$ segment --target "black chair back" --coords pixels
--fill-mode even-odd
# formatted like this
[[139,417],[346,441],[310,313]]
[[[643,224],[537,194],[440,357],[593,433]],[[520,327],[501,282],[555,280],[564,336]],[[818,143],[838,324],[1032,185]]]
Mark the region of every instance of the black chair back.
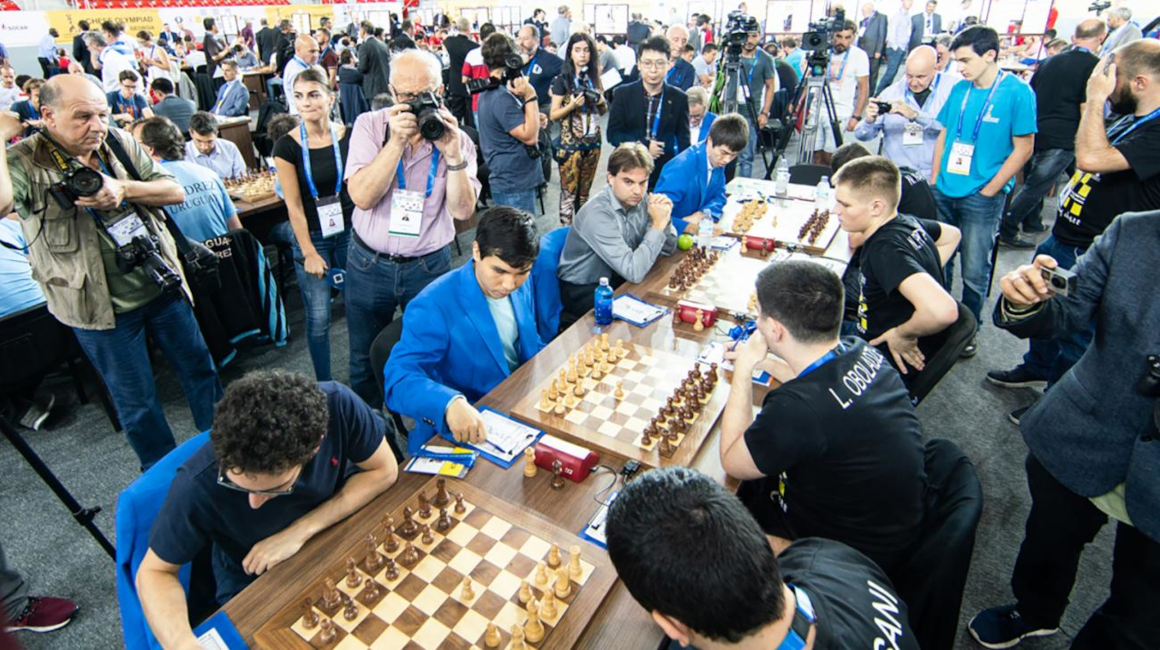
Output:
[[[403,320],[401,316],[396,318],[377,335],[371,346],[369,353],[372,370],[373,370],[381,392],[383,388],[383,370],[395,345],[399,342],[403,329]],[[388,409],[384,402],[383,409],[391,415],[396,429],[405,441],[408,431],[400,415]],[[392,449],[395,453],[397,459],[402,459],[402,451],[396,448],[394,441],[389,439]]]
[[903,565],[895,573],[894,585],[897,593],[908,606],[910,625],[920,648],[953,648],[959,633],[958,621],[964,588],[972,556],[976,532],[983,506],[983,496],[980,482],[972,462],[958,446],[946,439],[932,439],[926,443],[925,465],[928,481],[926,511],[920,537]]
[[10,315],[0,320],[0,388],[6,391],[38,384],[43,377],[69,358],[80,353],[79,347],[70,329],[59,322],[49,313],[47,307],[42,304]]
[[959,313],[957,321],[946,330],[941,347],[927,358],[923,370],[916,374],[911,370],[913,378],[904,376],[912,402],[916,407],[955,365],[960,358],[962,352],[976,333],[977,326],[974,314],[959,301],[958,306]]
[[823,176],[832,176],[832,172],[830,167],[822,165],[806,164],[800,164],[790,167],[790,183],[806,185],[817,185],[821,180]]

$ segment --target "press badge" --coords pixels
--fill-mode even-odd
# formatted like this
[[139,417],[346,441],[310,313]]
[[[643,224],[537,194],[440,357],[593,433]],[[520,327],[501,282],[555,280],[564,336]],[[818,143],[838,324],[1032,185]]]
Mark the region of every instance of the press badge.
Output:
[[130,245],[135,238],[139,236],[148,238],[151,234],[139,216],[136,212],[132,212],[115,222],[106,226],[106,230],[118,247],[122,247]]
[[952,174],[963,175],[970,175],[971,162],[973,157],[974,145],[960,142],[954,142],[952,146],[947,165],[947,172]]
[[341,202],[337,196],[322,199],[318,199],[316,205],[322,234],[324,238],[328,238],[338,234],[345,230],[345,225]]
[[921,146],[924,142],[924,138],[923,134],[924,128],[919,123],[908,123],[904,125],[903,139],[902,142],[904,146]]
[[420,235],[423,216],[423,206],[425,198],[423,193],[413,191],[396,189],[392,195],[391,207],[389,223],[389,234],[404,237],[416,237]]

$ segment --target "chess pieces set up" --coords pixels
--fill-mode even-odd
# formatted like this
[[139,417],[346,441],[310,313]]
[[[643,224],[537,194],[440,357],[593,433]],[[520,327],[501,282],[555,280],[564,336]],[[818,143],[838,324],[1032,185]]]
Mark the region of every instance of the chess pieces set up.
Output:
[[671,457],[675,452],[683,434],[687,433],[690,426],[704,406],[710,399],[718,380],[717,363],[713,363],[707,372],[703,373],[697,368],[690,369],[688,374],[642,432],[641,445],[647,448],[651,446],[655,440],[659,440],[658,450],[662,457]]
[[[524,474],[525,478],[534,478],[538,473],[538,468],[536,464],[536,453],[534,447],[529,447],[524,450],[525,459]],[[560,490],[564,488],[565,484],[563,474],[563,464],[558,458],[552,461],[552,471],[553,477],[549,486],[554,490]]]
[[811,245],[815,244],[818,239],[827,226],[831,216],[829,210],[815,209],[809,218],[803,225],[799,231],[798,235],[798,239],[806,242]]
[[684,292],[697,284],[700,279],[704,276],[719,259],[719,252],[708,250],[703,247],[697,246],[689,251],[674,270],[669,279],[668,286],[669,290]]
[[[589,377],[599,380],[611,373],[616,363],[626,357],[628,352],[622,339],[617,339],[614,346],[610,345],[608,334],[603,332],[598,342],[590,342],[578,352],[570,356],[567,368],[559,369],[559,376],[551,381],[549,388],[542,390],[539,408],[543,411],[562,416],[577,405],[585,393],[583,379]],[[623,397],[622,385],[618,383],[616,393],[618,399]]]
[[224,184],[229,195],[240,199],[249,201],[258,200],[274,194],[277,177],[275,172],[268,170],[249,170],[243,175],[226,180]]
[[755,221],[760,221],[764,216],[769,208],[766,202],[758,200],[752,200],[743,204],[741,209],[738,214],[734,217],[732,229],[734,233],[741,234],[748,232],[752,227]]
[[[512,643],[508,648],[524,648],[523,641],[538,643],[543,640],[546,632],[542,620],[554,621],[560,613],[559,602],[569,597],[572,592],[572,580],[579,580],[582,575],[580,557],[581,549],[577,544],[569,548],[569,560],[566,567],[562,560],[559,545],[553,543],[545,562],[539,562],[532,579],[534,584],[542,593],[542,597],[536,601],[530,583],[526,580],[522,581],[517,595],[519,602],[525,606],[528,619],[521,625],[514,625],[512,629]],[[498,642],[491,646],[485,634],[485,646],[490,647],[498,647]],[[517,637],[521,643],[516,643]]]

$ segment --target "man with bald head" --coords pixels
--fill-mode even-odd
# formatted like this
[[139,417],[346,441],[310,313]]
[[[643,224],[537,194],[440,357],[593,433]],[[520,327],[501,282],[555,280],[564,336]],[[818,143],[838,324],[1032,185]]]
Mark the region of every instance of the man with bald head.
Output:
[[[867,142],[883,134],[883,154],[895,162],[899,167],[912,169],[929,178],[932,168],[934,148],[943,125],[937,121],[937,116],[954,86],[956,80],[936,71],[937,53],[933,47],[925,45],[915,48],[907,57],[904,75],[868,102],[862,119],[855,130],[855,138]],[[889,114],[882,115],[877,102],[891,103]]]
[[676,24],[668,28],[666,35],[671,47],[671,66],[666,75],[666,83],[676,87],[683,91],[688,91],[697,81],[698,76],[693,65],[681,56],[689,40],[689,30],[682,25]]
[[[80,75],[57,75],[41,88],[39,102],[44,129],[6,149],[6,163],[0,163],[0,214],[17,213],[21,218],[35,277],[47,299],[49,312],[71,329],[111,393],[121,424],[144,470],[175,448],[175,440],[156,395],[145,333],[160,346],[180,380],[198,431],[209,429],[222,387],[188,301],[190,294],[173,237],[165,227],[162,206],[184,203],[185,193],[173,176],[153,161],[128,133],[109,127],[110,109],[102,89]],[[155,250],[175,281],[164,284],[142,265],[120,263],[118,250],[147,245]],[[100,179],[100,188],[88,195],[62,192],[61,182],[80,173]],[[15,113],[0,113],[0,137],[7,142],[25,130]]]
[[317,40],[308,35],[303,34],[296,37],[294,44],[294,57],[287,63],[283,73],[282,81],[285,92],[285,100],[290,114],[294,115],[298,113],[292,90],[294,79],[304,70],[317,64],[320,50]]
[[1061,174],[1074,160],[1075,138],[1086,97],[1087,81],[1098,62],[1095,54],[1105,33],[1104,23],[1097,18],[1082,21],[1076,28],[1072,38],[1074,46],[1070,51],[1049,58],[1041,62],[1029,84],[1036,93],[1038,133],[1034,146],[1034,154],[1023,169],[1024,183],[1014,196],[1000,224],[1000,242],[1009,247],[1027,249],[1035,248],[1035,242],[1019,236],[1020,227],[1028,234],[1045,232],[1041,216],[1045,196]]

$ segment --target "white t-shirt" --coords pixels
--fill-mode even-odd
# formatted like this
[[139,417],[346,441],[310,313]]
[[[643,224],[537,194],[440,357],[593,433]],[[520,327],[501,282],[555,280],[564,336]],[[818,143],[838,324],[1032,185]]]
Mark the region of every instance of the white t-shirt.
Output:
[[622,45],[614,48],[613,53],[616,58],[618,69],[623,72],[628,72],[636,65],[636,54],[634,50],[626,45]]
[[829,79],[833,94],[836,112],[841,121],[848,120],[854,112],[858,79],[869,75],[869,58],[865,51],[856,46],[851,46],[845,53],[832,55],[829,71]]
[[20,88],[14,85],[12,88],[6,88],[0,85],[0,110],[8,110],[12,104],[22,99],[22,92]]
[[[122,54],[110,47],[106,47],[101,53],[99,58],[102,66],[101,72],[102,86],[106,93],[118,91],[120,87],[119,74],[126,69],[137,73],[135,59]],[[140,75],[137,74],[140,87]]]
[[187,65],[195,69],[199,67],[207,65],[206,55],[202,51],[192,50],[187,52],[185,59]]

